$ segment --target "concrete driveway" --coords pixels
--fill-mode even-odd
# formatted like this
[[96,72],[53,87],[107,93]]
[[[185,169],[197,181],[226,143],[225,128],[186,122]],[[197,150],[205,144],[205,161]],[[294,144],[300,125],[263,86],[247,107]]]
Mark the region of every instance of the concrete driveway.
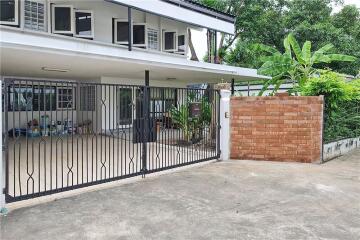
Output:
[[16,210],[1,219],[1,232],[0,239],[118,239],[265,239],[360,239],[360,149],[346,156],[322,165],[309,164],[239,161],[219,162],[166,175],[146,179],[142,181],[109,189],[84,194],[32,207]]

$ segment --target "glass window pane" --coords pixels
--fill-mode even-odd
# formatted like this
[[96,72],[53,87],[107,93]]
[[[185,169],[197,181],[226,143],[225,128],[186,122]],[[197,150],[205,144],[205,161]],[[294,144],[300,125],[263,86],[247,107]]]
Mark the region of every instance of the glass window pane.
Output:
[[145,26],[143,25],[134,25],[133,28],[133,39],[134,37],[133,42],[135,44],[145,44]]
[[165,32],[165,50],[171,50],[175,48],[174,39],[175,41],[175,33],[173,32]]
[[55,7],[55,30],[58,31],[71,31],[71,8],[69,7]]
[[91,21],[92,23],[91,17],[92,19],[92,15],[91,13],[81,12],[77,12],[75,13],[76,29],[76,34],[82,36],[91,36],[92,34],[92,28]]
[[15,22],[15,0],[1,0],[0,3],[0,20],[2,21],[11,22]]
[[117,22],[117,34],[116,38],[118,42],[128,42],[129,37],[128,30],[129,26],[128,22]]

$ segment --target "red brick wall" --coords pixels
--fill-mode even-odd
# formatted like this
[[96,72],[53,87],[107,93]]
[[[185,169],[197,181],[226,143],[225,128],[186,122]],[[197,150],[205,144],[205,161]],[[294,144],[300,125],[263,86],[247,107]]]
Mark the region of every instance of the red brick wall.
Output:
[[311,162],[319,161],[321,157],[322,141],[322,121],[323,97],[273,96],[275,97],[231,97],[231,159],[238,159],[261,160],[282,161]]

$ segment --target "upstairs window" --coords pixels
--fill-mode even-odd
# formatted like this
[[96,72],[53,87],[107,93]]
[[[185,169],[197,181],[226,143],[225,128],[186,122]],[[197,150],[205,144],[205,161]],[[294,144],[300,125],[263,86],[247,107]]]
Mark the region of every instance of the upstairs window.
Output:
[[163,51],[168,52],[175,52],[177,49],[177,35],[176,31],[164,31],[163,34]]
[[64,34],[73,34],[73,7],[69,5],[52,5],[52,31],[53,33]]
[[44,0],[25,0],[24,5],[24,27],[27,29],[35,30],[36,31],[45,31],[45,7]]
[[121,20],[117,19],[115,20],[114,33],[114,42],[118,44],[129,44],[129,22],[126,20]]
[[19,21],[19,12],[18,8],[19,4],[18,0],[0,0],[0,24],[11,25],[18,25]]
[[181,54],[185,54],[186,45],[185,44],[185,35],[179,35],[178,38],[178,44],[177,53]]
[[93,13],[92,11],[82,10],[76,10],[74,11],[75,15],[75,36],[85,38],[93,38],[94,36],[94,22]]
[[146,33],[147,29],[146,28],[146,24],[144,23],[134,23],[133,26],[133,46],[138,47],[142,47],[146,48],[147,43],[146,45],[147,40],[146,37]]
[[148,48],[154,50],[158,50],[159,48],[159,41],[158,39],[159,31],[154,29],[148,28],[147,32],[148,38]]

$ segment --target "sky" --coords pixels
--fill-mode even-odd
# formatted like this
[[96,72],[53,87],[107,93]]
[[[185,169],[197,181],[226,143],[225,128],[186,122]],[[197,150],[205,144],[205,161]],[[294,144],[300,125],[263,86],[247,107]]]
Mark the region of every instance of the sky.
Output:
[[[198,57],[201,62],[204,55],[205,56],[207,50],[206,37],[206,30],[202,31],[192,31],[192,35],[194,47]],[[354,4],[358,6],[360,9],[360,0],[344,0],[344,3],[345,5]],[[343,7],[341,6],[338,6],[334,7],[334,12],[338,12]],[[220,39],[220,37],[217,38]]]

